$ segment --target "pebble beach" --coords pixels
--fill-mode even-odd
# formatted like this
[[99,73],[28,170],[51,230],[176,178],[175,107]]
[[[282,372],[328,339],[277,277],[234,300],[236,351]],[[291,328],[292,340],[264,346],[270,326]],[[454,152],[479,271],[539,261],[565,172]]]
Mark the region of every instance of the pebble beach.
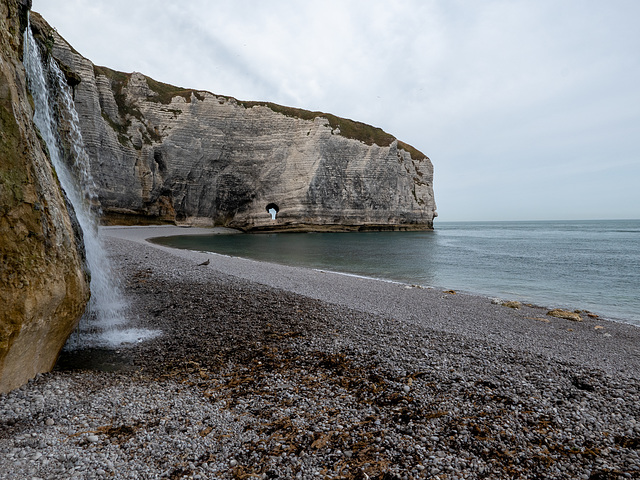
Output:
[[156,336],[108,348],[88,348],[63,352],[55,369],[0,397],[0,479],[251,479],[577,479],[594,480],[640,478],[640,328],[580,311],[581,322],[547,315],[552,306],[524,305],[438,288],[401,284],[158,246],[147,241],[154,236],[208,233],[205,229],[168,227],[107,227],[101,233],[125,294],[130,328],[157,332]]

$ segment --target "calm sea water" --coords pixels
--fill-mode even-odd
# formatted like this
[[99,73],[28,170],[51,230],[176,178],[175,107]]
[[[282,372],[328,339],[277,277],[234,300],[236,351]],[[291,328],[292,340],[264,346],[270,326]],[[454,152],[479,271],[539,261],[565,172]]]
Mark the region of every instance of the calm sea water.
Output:
[[590,310],[607,318],[640,325],[640,220],[610,221],[479,222],[438,222],[432,232],[294,233],[240,235],[182,236],[157,239],[161,244],[194,250],[207,251],[277,263],[323,269],[415,284],[452,289],[548,306]]

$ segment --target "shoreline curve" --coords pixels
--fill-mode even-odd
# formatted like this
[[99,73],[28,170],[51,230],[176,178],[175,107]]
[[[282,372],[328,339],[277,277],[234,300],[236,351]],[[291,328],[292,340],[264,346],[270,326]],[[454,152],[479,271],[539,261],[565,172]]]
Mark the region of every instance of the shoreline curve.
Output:
[[492,303],[492,298],[465,292],[451,293],[443,287],[420,287],[334,272],[271,263],[244,258],[168,247],[149,242],[149,238],[165,236],[233,233],[233,229],[166,226],[113,227],[100,227],[106,237],[133,242],[162,251],[191,265],[197,265],[211,258],[211,262],[206,268],[214,273],[228,275],[247,281],[300,295],[323,302],[428,328],[448,334],[462,335],[472,340],[494,342],[498,345],[572,363],[576,362],[613,373],[624,371],[640,378],[640,329],[635,325],[607,319],[585,317],[584,321],[578,322],[546,316],[549,307],[523,305],[519,310]]

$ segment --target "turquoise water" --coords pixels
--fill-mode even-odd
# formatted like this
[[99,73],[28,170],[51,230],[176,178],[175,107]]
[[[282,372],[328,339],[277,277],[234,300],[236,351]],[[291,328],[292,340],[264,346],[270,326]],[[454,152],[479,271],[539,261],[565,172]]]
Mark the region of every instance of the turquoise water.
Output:
[[310,233],[280,233],[276,234],[189,236],[167,237],[154,241],[174,247],[213,252],[277,263],[336,271],[415,284],[452,289],[548,306],[590,310],[607,318],[640,325],[640,220],[610,221],[481,222],[438,222],[432,232]]

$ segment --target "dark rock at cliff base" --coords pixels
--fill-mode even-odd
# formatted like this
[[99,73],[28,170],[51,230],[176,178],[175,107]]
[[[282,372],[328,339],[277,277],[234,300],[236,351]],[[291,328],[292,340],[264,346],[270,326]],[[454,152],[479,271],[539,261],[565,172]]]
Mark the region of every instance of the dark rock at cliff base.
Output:
[[[173,223],[197,225],[221,225],[248,230],[292,229],[297,230],[392,230],[431,229],[436,215],[433,188],[433,165],[425,155],[377,128],[328,114],[286,107],[265,102],[245,102],[208,92],[181,88],[158,82],[140,73],[123,73],[97,66],[79,54],[35,13],[31,19],[42,30],[49,29],[54,39],[53,54],[60,62],[69,78],[81,78],[75,89],[75,101],[105,221],[111,223]],[[274,204],[278,216],[273,219],[267,207]]]

